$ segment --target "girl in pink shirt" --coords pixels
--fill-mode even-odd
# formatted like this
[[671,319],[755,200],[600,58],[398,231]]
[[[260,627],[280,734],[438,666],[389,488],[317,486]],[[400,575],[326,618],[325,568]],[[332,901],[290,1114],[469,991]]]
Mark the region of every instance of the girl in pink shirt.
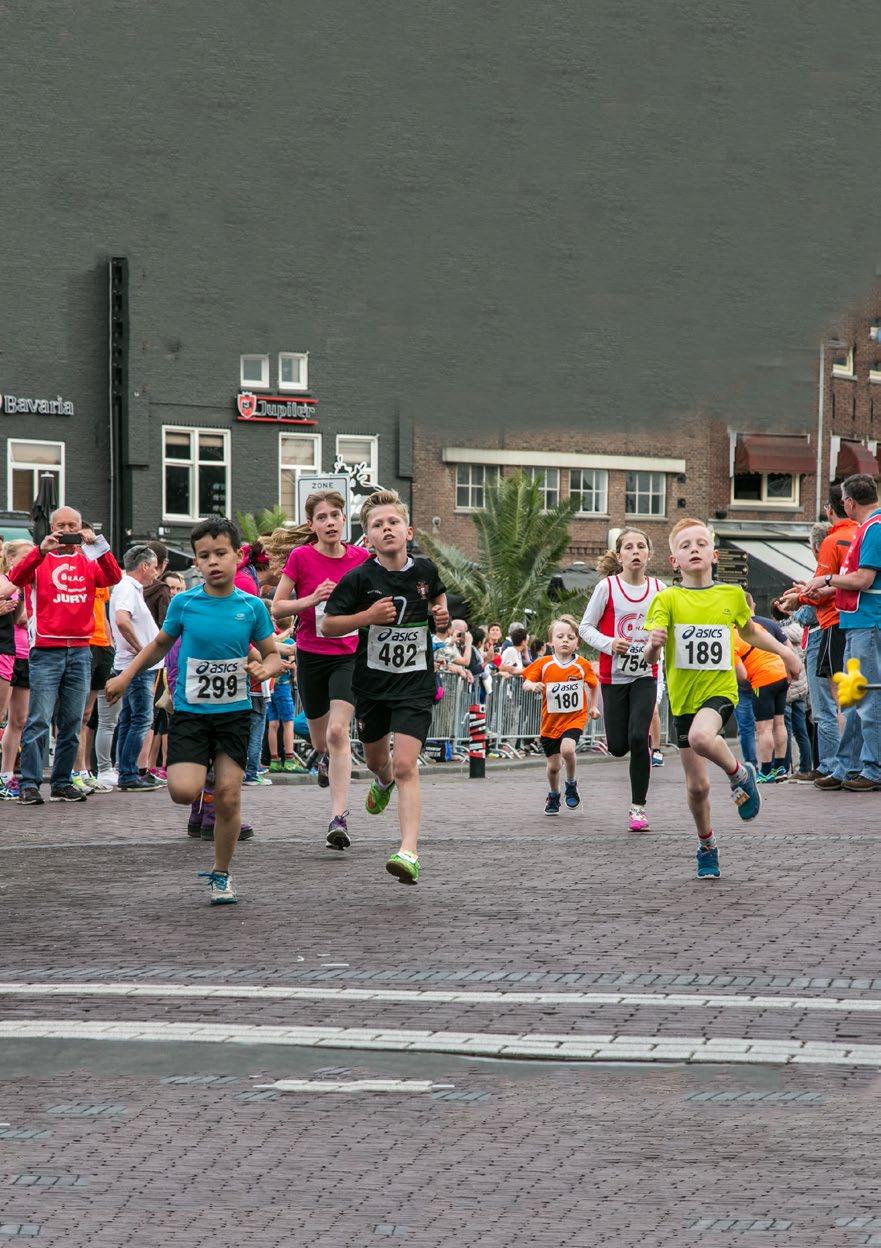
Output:
[[304,544],[291,550],[272,603],[272,615],[277,621],[296,614],[299,620],[296,636],[297,686],[314,748],[322,754],[318,767],[319,785],[330,786],[332,818],[327,831],[326,847],[343,851],[350,846],[347,824],[347,804],[351,775],[351,753],[349,728],[354,709],[352,682],[357,635],[325,638],[319,630],[326,602],[338,582],[351,570],[371,558],[367,549],[346,544],[341,538],[345,530],[345,500],[337,491],[322,491],[309,495],[305,504]]

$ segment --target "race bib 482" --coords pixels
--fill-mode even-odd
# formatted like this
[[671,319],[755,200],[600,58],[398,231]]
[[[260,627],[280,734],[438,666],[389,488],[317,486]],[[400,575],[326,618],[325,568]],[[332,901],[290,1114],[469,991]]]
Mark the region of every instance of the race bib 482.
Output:
[[389,625],[371,625],[368,633],[367,666],[374,670],[399,674],[407,674],[427,670],[427,624],[401,626]]

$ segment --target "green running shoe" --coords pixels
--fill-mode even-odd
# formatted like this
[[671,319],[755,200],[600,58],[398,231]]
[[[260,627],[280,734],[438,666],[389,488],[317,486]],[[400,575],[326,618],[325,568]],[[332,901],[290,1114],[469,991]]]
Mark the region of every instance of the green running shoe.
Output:
[[366,811],[373,815],[381,814],[386,808],[390,800],[392,792],[395,786],[393,780],[387,788],[383,788],[375,778],[368,791],[365,801]]
[[418,857],[408,851],[399,850],[392,854],[386,864],[386,870],[404,884],[413,885],[418,883],[420,868]]
[[282,772],[284,766],[281,760],[277,758],[273,758],[270,762],[268,769],[270,773],[278,773]]

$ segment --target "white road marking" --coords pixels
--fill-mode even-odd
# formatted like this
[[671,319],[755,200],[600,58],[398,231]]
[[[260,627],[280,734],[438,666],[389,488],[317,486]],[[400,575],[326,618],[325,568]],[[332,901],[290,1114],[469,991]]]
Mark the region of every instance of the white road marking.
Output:
[[415,1005],[423,1004],[575,1006],[580,1007],[630,1006],[660,1009],[683,1008],[810,1011],[859,1012],[881,1012],[881,999],[699,994],[482,991],[332,988],[327,987],[167,984],[136,982],[78,983],[42,983],[0,982],[0,996],[163,997],[252,999],[354,1002],[397,1002]]
[[729,1037],[704,1038],[659,1036],[507,1034],[503,1033],[407,1031],[386,1032],[382,1028],[288,1027],[265,1025],[177,1023],[150,1021],[85,1022],[68,1020],[11,1020],[0,1021],[0,1040],[38,1039],[159,1042],[166,1044],[182,1042],[303,1047],[454,1054],[470,1056],[567,1061],[656,1061],[768,1064],[810,1064],[881,1067],[881,1046],[794,1040],[770,1040]]
[[435,1084],[429,1081],[393,1079],[385,1080],[366,1080],[335,1081],[323,1080],[281,1080],[271,1083],[254,1085],[258,1088],[287,1092],[349,1093],[392,1093],[396,1092],[413,1093],[428,1093],[455,1087],[449,1084]]

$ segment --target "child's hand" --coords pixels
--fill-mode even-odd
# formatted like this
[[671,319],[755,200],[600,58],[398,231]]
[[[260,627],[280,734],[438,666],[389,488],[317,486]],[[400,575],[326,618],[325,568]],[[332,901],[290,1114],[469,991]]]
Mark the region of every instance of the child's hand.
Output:
[[667,630],[663,628],[657,628],[651,630],[648,635],[648,645],[654,647],[665,647],[667,640]]
[[612,643],[612,652],[617,655],[622,655],[628,653],[630,643],[622,638],[616,638]]
[[123,695],[127,686],[122,681],[120,676],[109,679],[106,683],[104,691],[106,701],[108,705],[114,705]]
[[542,688],[541,683],[528,680],[524,680],[522,686],[525,692],[541,692]]
[[442,630],[448,627],[450,622],[450,617],[448,609],[443,603],[438,603],[430,607],[430,612],[434,618],[435,631],[439,629]]
[[601,718],[601,712],[598,707],[590,707],[588,714],[589,719],[593,720],[597,720]]
[[784,657],[784,661],[790,680],[796,680],[800,676],[802,669],[802,664],[798,655],[793,651],[789,651]]
[[261,660],[252,660],[246,662],[245,667],[252,679],[261,683],[271,678],[269,673]]
[[397,615],[397,609],[391,597],[387,596],[378,600],[370,606],[365,614],[366,623],[376,625],[389,624],[394,622]]
[[312,605],[315,606],[328,599],[333,591],[336,587],[336,583],[329,579],[325,579],[315,590],[310,597]]

